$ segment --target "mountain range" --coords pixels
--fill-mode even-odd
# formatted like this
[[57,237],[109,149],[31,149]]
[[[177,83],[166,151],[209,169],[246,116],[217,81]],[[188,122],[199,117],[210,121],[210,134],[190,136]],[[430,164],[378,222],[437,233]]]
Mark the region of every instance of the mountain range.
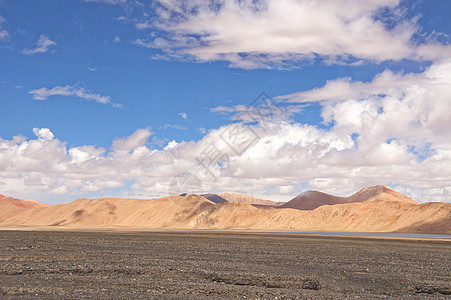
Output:
[[271,230],[336,231],[374,232],[393,232],[451,234],[451,203],[438,202],[421,204],[385,186],[374,186],[363,189],[348,197],[339,197],[316,191],[307,191],[285,203],[277,202],[239,193],[224,193],[197,195],[193,194],[188,195],[172,196],[155,199],[126,199],[120,198],[78,199],[68,204],[49,205],[31,200],[16,199],[0,195],[0,228],[34,227],[69,228],[113,228],[192,229],[224,229]]

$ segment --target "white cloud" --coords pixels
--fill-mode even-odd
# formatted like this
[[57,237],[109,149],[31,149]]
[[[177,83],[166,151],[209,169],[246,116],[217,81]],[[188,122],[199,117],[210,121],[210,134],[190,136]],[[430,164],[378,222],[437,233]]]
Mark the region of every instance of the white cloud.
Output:
[[[3,194],[33,198],[34,193],[58,194],[66,190],[69,195],[86,195],[90,193],[100,196],[110,191],[127,188],[144,197],[166,196],[172,179],[180,173],[192,171],[202,183],[203,191],[240,191],[279,200],[286,200],[302,191],[304,186],[339,195],[348,195],[362,187],[380,184],[390,185],[419,201],[450,201],[451,185],[451,128],[449,92],[451,88],[451,61],[436,62],[421,74],[397,74],[387,70],[366,83],[348,79],[344,80],[348,86],[344,89],[331,81],[323,87],[295,95],[292,101],[321,101],[323,119],[331,125],[325,130],[315,126],[290,122],[280,119],[262,125],[232,125],[206,131],[199,141],[169,142],[160,150],[150,148],[148,141],[152,134],[151,129],[139,129],[129,136],[115,139],[110,151],[90,145],[69,147],[46,128],[34,129],[35,139],[28,140],[22,137],[15,137],[10,140],[0,139],[0,180]],[[209,173],[199,162],[209,166]]]
[[325,101],[332,102],[336,102],[351,99],[363,99],[368,98],[374,95],[392,95],[396,97],[406,90],[419,84],[427,88],[431,85],[442,82],[447,83],[446,72],[450,64],[449,60],[442,60],[434,64],[426,73],[410,74],[395,73],[390,70],[386,70],[381,73],[376,75],[371,82],[354,81],[348,77],[340,78],[332,80],[328,80],[324,86],[319,88],[277,97],[278,100],[284,100],[294,103],[317,102]]
[[3,23],[7,23],[6,22],[5,18],[0,15],[0,42],[4,42],[9,40],[11,36],[10,35],[7,30],[3,29],[2,26]]
[[85,2],[91,2],[107,4],[114,5],[123,5],[127,3],[127,0],[85,0]]
[[322,115],[325,122],[335,122],[335,130],[345,133],[364,131],[372,131],[374,135],[379,134],[380,138],[403,137],[417,138],[424,137],[425,141],[429,137],[433,138],[448,134],[448,129],[451,125],[451,120],[447,114],[451,109],[451,103],[449,99],[448,92],[451,86],[451,60],[444,60],[434,64],[423,73],[415,74],[397,74],[387,70],[379,74],[370,82],[353,81],[349,78],[339,79],[329,81],[322,87],[311,90],[278,97],[278,99],[293,102],[321,102],[323,106]]
[[36,136],[41,140],[52,140],[54,137],[53,133],[47,128],[33,128],[33,131]]
[[140,30],[144,30],[147,29],[152,28],[152,24],[146,21],[144,22],[139,22],[135,24],[135,27]]
[[301,112],[304,108],[300,105],[280,105],[275,102],[271,100],[271,103],[259,103],[256,105],[244,105],[224,106],[220,106],[210,109],[211,112],[216,113],[222,114],[229,117],[233,121],[239,120],[247,123],[258,122],[262,123],[267,122],[271,122],[283,120],[284,121],[290,120],[295,114]]
[[[256,127],[245,127],[253,130],[261,137],[240,155],[235,154],[220,136],[227,127],[212,130],[197,142],[169,142],[163,150],[151,150],[145,144],[152,133],[147,129],[140,129],[128,137],[114,140],[111,153],[93,146],[85,146],[70,148],[58,140],[46,129],[35,130],[39,139],[27,141],[20,137],[10,141],[0,139],[0,180],[8,184],[4,193],[21,191],[57,193],[67,187],[69,193],[74,195],[92,192],[104,192],[109,189],[125,187],[126,182],[133,180],[132,190],[144,195],[166,195],[171,179],[180,173],[189,171],[194,173],[203,184],[204,191],[244,191],[251,194],[278,195],[278,199],[287,200],[301,191],[301,186],[307,182],[311,188],[346,195],[362,187],[377,184],[398,184],[396,189],[403,189],[420,201],[448,201],[451,164],[451,148],[441,149],[424,161],[418,161],[403,143],[380,143],[373,149],[356,149],[350,136],[343,136],[334,131],[321,130],[313,126],[280,122],[266,130]],[[218,178],[213,178],[204,168],[196,168],[198,158],[204,160],[213,148],[226,152],[230,158],[229,166],[222,172],[214,168],[215,164],[210,164],[210,169]]]
[[174,140],[173,140],[169,142],[166,147],[163,148],[166,150],[171,149],[177,147],[178,143]]
[[10,36],[8,32],[7,31],[0,28],[0,41],[4,42],[5,41],[6,41],[10,39]]
[[120,42],[120,38],[117,36],[116,36],[113,41],[115,43],[119,43]]
[[[226,0],[216,1],[202,0],[189,2],[177,0],[159,0],[160,7],[156,10],[159,19],[146,19],[135,23],[138,29],[157,28],[164,32],[157,37],[151,36],[147,39],[137,39],[134,43],[145,47],[161,49],[167,56],[182,59],[188,57],[201,62],[221,60],[229,62],[231,66],[248,69],[255,68],[292,68],[319,57],[327,63],[361,63],[360,59],[380,62],[387,60],[416,59],[424,60],[438,59],[451,55],[451,46],[438,44],[432,41],[425,44],[417,45],[412,36],[420,31],[415,19],[406,19],[399,4],[401,0],[340,0],[334,1],[318,0],[282,0],[246,1]],[[381,11],[391,16],[389,21],[378,17]]]
[[182,130],[187,130],[187,127],[179,125],[175,124],[177,125],[170,124],[166,124],[164,125],[159,127],[160,130],[165,130],[169,128],[173,129]]
[[50,50],[51,47],[56,45],[56,43],[54,41],[50,40],[48,36],[44,35],[41,35],[38,40],[37,42],[37,46],[35,48],[31,49],[23,49],[22,52],[23,54],[27,54],[27,55],[39,53],[44,53]]
[[104,104],[110,104],[116,107],[123,107],[119,104],[111,103],[109,96],[101,96],[103,95],[88,92],[85,88],[80,87],[76,85],[72,86],[67,85],[65,86],[56,86],[50,89],[43,87],[39,89],[35,89],[28,92],[33,95],[33,99],[38,100],[47,100],[48,97],[53,96],[71,96],[79,98],[85,100],[89,101],[93,101]]
[[114,140],[113,142],[112,149],[115,151],[130,151],[138,147],[145,145],[148,139],[152,134],[152,132],[148,129],[138,129],[131,135],[125,138],[119,138]]
[[83,146],[71,148],[70,148],[68,152],[70,157],[71,157],[71,160],[77,164],[91,160],[91,159],[96,160],[102,157],[103,155],[106,151],[104,148],[97,148],[93,146],[87,145]]
[[186,120],[188,120],[188,117],[186,113],[179,113],[179,116]]

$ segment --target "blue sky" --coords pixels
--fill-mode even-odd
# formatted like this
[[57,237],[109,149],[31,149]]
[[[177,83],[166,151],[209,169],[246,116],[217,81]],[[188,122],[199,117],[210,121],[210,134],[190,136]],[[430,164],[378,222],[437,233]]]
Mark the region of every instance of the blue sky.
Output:
[[[420,201],[451,201],[450,135],[444,128],[449,125],[450,100],[444,91],[450,87],[450,1],[308,1],[234,1],[230,0],[185,2],[176,0],[144,1],[125,0],[21,1],[2,0],[0,5],[0,106],[2,114],[0,130],[0,193],[18,197],[27,197],[49,203],[67,202],[79,197],[119,196],[124,197],[163,197],[179,174],[199,169],[197,160],[212,143],[230,156],[230,166],[213,180],[196,173],[204,191],[238,191],[278,200],[286,200],[309,188],[342,195],[372,184],[386,184]],[[285,113],[266,129],[258,122],[242,124],[258,133],[259,139],[238,155],[230,151],[219,134],[264,91]]]

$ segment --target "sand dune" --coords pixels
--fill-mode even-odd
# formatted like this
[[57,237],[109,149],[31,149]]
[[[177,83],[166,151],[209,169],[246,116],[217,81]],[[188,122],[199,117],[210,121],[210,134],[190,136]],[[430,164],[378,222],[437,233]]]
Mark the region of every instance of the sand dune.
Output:
[[[433,233],[442,233],[451,234],[451,203],[431,203],[419,204],[412,200],[385,187],[373,187],[360,191],[352,196],[340,198],[317,192],[313,194],[322,205],[314,209],[305,210],[264,206],[256,206],[240,201],[213,202],[202,196],[194,195],[167,197],[152,200],[111,198],[93,199],[79,199],[69,204],[26,208],[3,204],[2,208],[11,207],[15,209],[3,209],[0,213],[0,226],[64,226],[90,228],[107,227],[205,229],[239,229],[296,230],[357,231]],[[331,205],[324,205],[329,199],[346,199],[351,202]],[[309,197],[309,204],[313,203],[314,197]],[[326,195],[324,200],[320,195]]]

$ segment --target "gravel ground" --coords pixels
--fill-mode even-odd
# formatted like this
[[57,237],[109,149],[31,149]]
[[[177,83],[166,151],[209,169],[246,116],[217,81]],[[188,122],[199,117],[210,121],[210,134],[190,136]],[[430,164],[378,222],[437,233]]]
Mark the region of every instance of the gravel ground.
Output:
[[218,298],[277,299],[291,298],[302,299],[335,299],[422,298],[451,299],[451,241],[429,241],[323,237],[283,234],[196,232],[95,232],[33,231],[0,231],[0,298],[116,299],[123,298],[183,298],[200,299],[208,297]]

